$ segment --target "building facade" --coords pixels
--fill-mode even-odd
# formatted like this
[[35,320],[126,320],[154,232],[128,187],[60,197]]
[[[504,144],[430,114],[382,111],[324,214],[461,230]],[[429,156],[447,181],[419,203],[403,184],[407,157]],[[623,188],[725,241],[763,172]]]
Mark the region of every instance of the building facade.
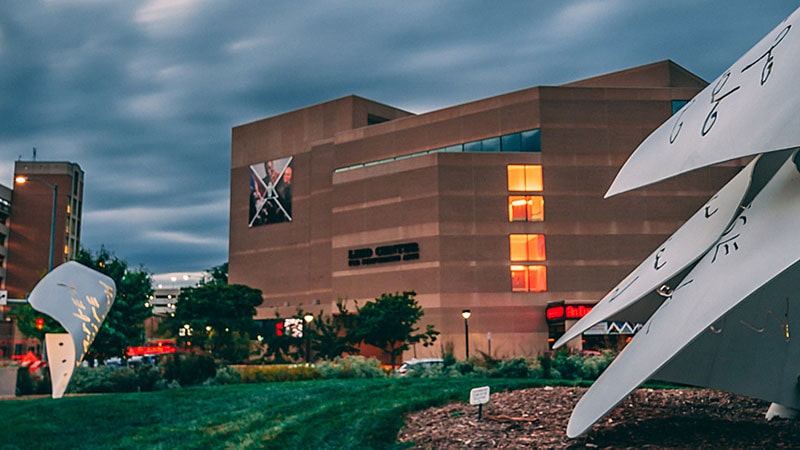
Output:
[[77,164],[68,162],[16,161],[14,173],[14,189],[0,185],[0,293],[0,359],[30,351],[41,353],[41,343],[37,340],[24,336],[17,328],[9,312],[15,303],[24,303],[26,296],[50,269],[66,261],[74,258],[79,247],[83,190],[83,172]]
[[[534,355],[547,351],[553,328],[544,316],[550,302],[590,303],[598,300],[687,219],[740,168],[741,162],[730,162],[609,199],[602,199],[617,172],[638,143],[708,83],[669,60],[563,85],[536,87],[417,115],[358,97],[347,97],[235,127],[232,133],[229,281],[262,289],[265,298],[256,319],[293,316],[298,311],[331,311],[337,299],[369,301],[386,292],[414,291],[425,312],[421,325],[432,324],[441,332],[439,340],[461,357],[468,348],[498,357]],[[416,349],[409,356],[439,356],[440,346]],[[469,309],[468,331],[461,313]]]
[[9,240],[6,286],[10,298],[22,299],[49,270],[75,257],[79,248],[83,197],[83,172],[79,165],[71,162],[15,161],[15,186],[13,192],[13,210]]

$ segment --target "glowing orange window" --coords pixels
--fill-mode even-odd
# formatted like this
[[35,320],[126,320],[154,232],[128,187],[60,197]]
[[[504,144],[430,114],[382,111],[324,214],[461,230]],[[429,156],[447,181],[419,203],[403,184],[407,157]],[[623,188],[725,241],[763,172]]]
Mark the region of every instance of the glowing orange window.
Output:
[[521,221],[534,222],[544,221],[544,198],[541,196],[508,196],[509,222]]
[[508,179],[508,190],[522,192],[539,192],[543,190],[542,169],[542,165],[507,165]]
[[528,276],[529,292],[543,292],[547,291],[547,287],[546,266],[536,265],[532,266],[528,266]]
[[511,270],[512,292],[528,292],[528,281],[527,270],[526,266],[514,265],[510,267]]
[[544,261],[546,258],[545,243],[545,238],[543,234],[509,234],[510,254],[510,261]]
[[547,287],[546,266],[536,265],[529,266],[517,265],[510,266],[511,272],[512,292],[543,292],[547,291]]

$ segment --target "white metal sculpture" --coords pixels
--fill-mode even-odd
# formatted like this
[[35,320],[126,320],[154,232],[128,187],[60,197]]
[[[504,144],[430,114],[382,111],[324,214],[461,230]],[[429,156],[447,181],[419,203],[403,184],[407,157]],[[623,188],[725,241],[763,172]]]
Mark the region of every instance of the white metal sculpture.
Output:
[[800,83],[800,13],[798,9],[652,134],[638,147],[617,175],[606,196],[615,195],[709,165],[745,156],[756,157],[681,227],[554,344],[557,349],[600,321],[637,315],[649,317],[643,327],[576,405],[566,431],[571,438],[582,434],[647,379],[659,379],[724,390],[774,402],[770,413],[788,415],[800,408],[800,342],[792,334],[800,325],[800,154],[800,96],[795,92]]
[[53,398],[59,398],[63,396],[75,368],[80,365],[86,352],[96,336],[115,299],[115,282],[110,278],[71,260],[55,268],[40,281],[33,289],[28,300],[31,307],[57,320],[68,333],[48,334],[44,337],[50,371]]

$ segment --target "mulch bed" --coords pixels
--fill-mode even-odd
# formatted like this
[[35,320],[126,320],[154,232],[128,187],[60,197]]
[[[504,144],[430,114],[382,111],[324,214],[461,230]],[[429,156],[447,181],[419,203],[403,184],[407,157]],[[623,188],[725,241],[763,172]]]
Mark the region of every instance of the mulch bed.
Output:
[[492,393],[490,402],[483,406],[482,419],[478,421],[478,407],[463,403],[456,403],[413,413],[407,416],[405,427],[400,431],[398,439],[420,449],[439,448],[490,448],[494,449],[521,448],[571,449],[594,448],[800,448],[800,420],[765,420],[768,402],[707,389],[638,389],[583,435],[575,439],[566,438],[566,427],[573,408],[586,389],[569,387],[545,387],[506,392]]

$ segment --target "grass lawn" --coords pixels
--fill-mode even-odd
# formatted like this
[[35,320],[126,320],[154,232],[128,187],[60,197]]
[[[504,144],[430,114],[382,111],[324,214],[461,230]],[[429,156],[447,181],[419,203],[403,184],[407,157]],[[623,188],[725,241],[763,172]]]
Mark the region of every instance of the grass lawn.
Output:
[[0,416],[2,448],[271,448],[293,449],[354,448],[362,449],[401,448],[395,441],[405,413],[454,400],[468,401],[470,388],[489,385],[493,392],[541,385],[536,380],[449,378],[391,378],[375,379],[329,380],[188,388],[145,393],[71,396],[57,400],[46,398],[15,399],[0,401]]

